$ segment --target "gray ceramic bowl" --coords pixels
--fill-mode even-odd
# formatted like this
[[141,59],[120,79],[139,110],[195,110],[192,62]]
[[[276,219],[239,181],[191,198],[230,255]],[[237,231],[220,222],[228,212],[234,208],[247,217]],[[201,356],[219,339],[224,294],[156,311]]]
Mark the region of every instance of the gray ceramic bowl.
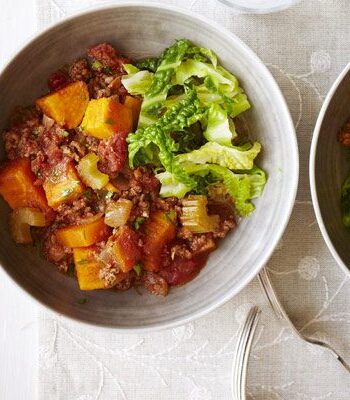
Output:
[[[53,266],[42,260],[32,248],[16,246],[9,237],[7,222],[8,208],[1,202],[0,215],[0,232],[1,238],[0,263],[10,276],[33,297],[50,308],[73,319],[97,325],[132,331],[157,329],[181,324],[205,314],[222,304],[240,291],[259,271],[267,261],[281,236],[288,221],[294,202],[298,178],[298,154],[295,133],[289,112],[281,92],[268,70],[252,51],[236,37],[210,21],[203,19],[183,10],[163,6],[130,4],[95,9],[64,20],[42,33],[26,45],[12,60],[0,76],[0,93],[6,93],[1,100],[0,128],[4,127],[10,111],[17,104],[29,103],[46,91],[46,80],[49,74],[63,63],[71,61],[85,53],[87,47],[102,41],[109,41],[123,53],[134,58],[158,54],[177,38],[186,37],[198,44],[215,50],[224,65],[238,76],[254,107],[245,116],[252,135],[263,143],[264,149],[260,162],[269,174],[269,180],[263,195],[256,203],[256,213],[240,223],[238,229],[221,243],[220,249],[211,256],[207,266],[197,278],[183,287],[174,289],[166,298],[158,298],[147,295],[139,296],[133,291],[118,293],[111,291],[80,292],[74,279],[59,274]],[[89,301],[83,306],[76,301],[85,296]]]
[[342,223],[340,204],[340,194],[342,185],[350,170],[350,164],[347,151],[337,142],[337,135],[342,126],[350,117],[350,63],[336,80],[326,98],[319,115],[314,132],[311,149],[310,160],[310,179],[312,198],[317,220],[324,238],[332,254],[340,266],[348,273],[350,266],[350,233]]

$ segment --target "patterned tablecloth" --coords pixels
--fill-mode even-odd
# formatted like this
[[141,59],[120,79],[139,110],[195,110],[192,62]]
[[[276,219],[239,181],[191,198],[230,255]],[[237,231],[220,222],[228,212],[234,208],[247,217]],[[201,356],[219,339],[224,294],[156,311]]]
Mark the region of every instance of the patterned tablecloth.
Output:
[[[146,400],[151,399],[198,400],[231,399],[230,382],[232,358],[238,329],[251,305],[257,304],[264,310],[251,356],[248,380],[249,399],[314,399],[346,400],[350,398],[350,377],[328,352],[307,344],[294,337],[291,331],[282,327],[274,317],[256,279],[235,298],[206,317],[181,327],[149,335],[120,335],[98,329],[78,326],[51,314],[43,314],[40,323],[40,355],[39,396],[40,400],[55,399],[84,400],[103,399]],[[270,69],[283,91],[293,116],[299,141],[301,165],[299,190],[295,207],[289,226],[268,266],[278,293],[290,317],[301,332],[331,342],[350,362],[350,280],[333,260],[323,241],[313,213],[308,182],[308,159],[313,127],[322,102],[332,83],[349,60],[350,27],[349,20],[349,0],[305,0],[288,10],[274,15],[257,16],[240,14],[214,0],[170,0],[162,2],[184,7],[215,20],[239,36],[257,53]],[[103,2],[94,0],[37,0],[38,27],[41,28],[81,8]]]

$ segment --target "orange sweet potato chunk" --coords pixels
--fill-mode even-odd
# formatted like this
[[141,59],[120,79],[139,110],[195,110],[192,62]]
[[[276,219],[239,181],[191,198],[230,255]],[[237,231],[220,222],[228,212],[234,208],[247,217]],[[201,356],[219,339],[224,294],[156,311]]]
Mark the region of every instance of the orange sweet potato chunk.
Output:
[[133,129],[136,129],[138,122],[141,106],[142,100],[139,98],[128,95],[127,95],[125,99],[124,105],[129,108],[130,108],[132,112],[133,122]]
[[77,173],[73,161],[68,163],[61,163],[56,166],[52,171],[50,177],[45,180],[43,186],[49,206],[55,209],[57,209],[61,204],[74,199],[78,197],[83,191],[84,187]]
[[72,83],[57,91],[40,98],[36,102],[37,106],[48,116],[56,121],[60,125],[68,129],[71,129],[77,127],[83,119],[84,114],[89,102],[89,95],[88,88],[85,82],[81,81]]
[[132,131],[133,125],[133,115],[131,109],[112,98],[102,98],[98,99],[91,99],[85,113],[84,118],[81,124],[81,128],[85,134],[96,137],[100,139],[104,139],[110,137],[113,133],[126,132],[128,133]]
[[64,245],[71,248],[80,247],[87,247],[99,242],[105,239],[110,235],[110,229],[104,222],[103,216],[91,222],[85,224],[70,226],[58,229],[56,232],[56,236],[59,241]]
[[38,208],[45,213],[50,210],[44,192],[42,188],[34,185],[35,176],[31,169],[30,160],[28,159],[18,159],[4,163],[0,170],[0,193],[12,209],[28,207]]
[[133,268],[141,258],[141,252],[137,242],[139,238],[136,232],[128,226],[124,225],[125,226],[120,227],[116,234],[110,239],[114,245],[112,247],[113,251],[113,255],[118,265],[122,272],[126,273],[133,269]]
[[73,251],[74,262],[79,286],[81,290],[88,290],[101,289],[105,288],[104,281],[99,277],[99,273],[102,266],[101,262],[96,259],[95,252],[95,248],[93,245],[92,247],[82,248],[74,248]]
[[144,228],[145,230],[145,238],[143,260],[142,258],[144,269],[150,271],[158,271],[161,266],[161,257],[164,246],[174,239],[176,235],[176,227],[166,212],[161,211],[157,211],[152,214],[150,218],[146,223]]

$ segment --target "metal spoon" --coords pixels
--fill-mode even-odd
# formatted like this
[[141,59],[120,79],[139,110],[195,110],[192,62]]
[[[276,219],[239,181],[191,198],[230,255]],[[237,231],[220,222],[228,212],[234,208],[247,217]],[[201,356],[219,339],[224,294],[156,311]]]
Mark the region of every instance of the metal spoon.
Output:
[[350,367],[348,363],[336,352],[334,348],[327,343],[323,342],[320,340],[305,336],[300,334],[291,321],[283,308],[274,290],[268,271],[264,268],[259,274],[258,277],[265,294],[271,305],[276,315],[280,320],[284,321],[299,338],[309,343],[317,345],[321,347],[329,350],[333,355],[345,368],[350,373]]
[[256,305],[250,309],[245,322],[242,327],[235,350],[235,355],[233,360],[232,375],[232,394],[234,400],[246,400],[246,385],[247,369],[250,351],[261,311]]

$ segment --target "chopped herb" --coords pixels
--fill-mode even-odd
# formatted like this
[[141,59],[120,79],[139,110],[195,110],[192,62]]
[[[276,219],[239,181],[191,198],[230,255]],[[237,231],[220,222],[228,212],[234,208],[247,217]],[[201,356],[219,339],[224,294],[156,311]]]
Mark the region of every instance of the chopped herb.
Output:
[[72,193],[73,191],[73,189],[71,188],[67,189],[66,189],[62,192],[62,196],[66,197]]
[[77,263],[81,265],[89,263],[89,260],[87,259],[82,259],[77,262]]
[[142,272],[142,265],[141,263],[137,263],[133,268],[133,269],[137,275],[138,276],[140,276]]
[[87,298],[82,298],[77,301],[79,303],[77,304],[82,304],[82,305],[87,303],[88,299],[87,301]]
[[144,223],[144,218],[142,217],[137,217],[134,222],[134,228],[137,230],[139,230],[141,225]]
[[94,60],[94,61],[91,66],[93,68],[91,69],[98,70],[103,68],[103,64],[99,61],[98,60]]
[[105,122],[108,124],[113,125],[115,122],[110,116]]
[[62,136],[64,137],[68,137],[70,134],[68,131],[64,130],[62,132]]
[[85,190],[83,194],[84,194],[85,198],[89,201],[93,200],[92,199],[92,192],[90,188],[89,188]]
[[112,191],[108,191],[105,196],[106,199],[111,199],[113,195],[113,192]]
[[173,223],[174,223],[176,218],[176,214],[175,210],[170,210],[172,211],[167,212],[165,215],[168,220]]
[[110,74],[110,76],[113,72],[111,68],[109,67],[104,67],[104,71],[106,74]]
[[70,277],[74,277],[75,276],[75,272],[74,263],[69,263],[68,266],[67,273]]

